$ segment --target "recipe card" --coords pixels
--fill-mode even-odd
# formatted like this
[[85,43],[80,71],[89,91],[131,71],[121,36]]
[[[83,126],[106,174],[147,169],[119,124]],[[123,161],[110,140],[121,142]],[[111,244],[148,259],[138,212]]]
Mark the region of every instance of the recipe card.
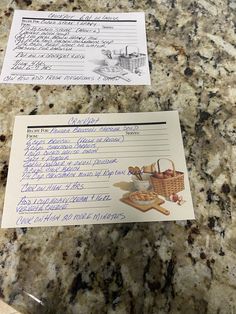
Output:
[[16,10],[14,14],[11,31],[0,78],[0,82],[5,83],[38,84],[61,84],[65,85],[98,84],[125,85],[150,85],[150,78],[148,62],[145,26],[145,16],[143,12],[133,13],[84,13],[29,11]]
[[178,115],[177,111],[164,112],[74,115],[16,116],[15,121],[3,215],[2,227],[26,227],[89,224],[178,220],[194,219],[194,214],[191,197]]

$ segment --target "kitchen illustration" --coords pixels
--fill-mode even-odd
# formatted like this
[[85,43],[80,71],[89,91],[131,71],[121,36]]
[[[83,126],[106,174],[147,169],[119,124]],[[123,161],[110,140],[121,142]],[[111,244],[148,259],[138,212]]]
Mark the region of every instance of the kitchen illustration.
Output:
[[235,26],[236,0],[164,0],[87,1],[83,0],[1,0],[0,5],[0,199],[1,206],[0,253],[0,314],[183,314],[236,314],[236,217],[235,213],[236,195],[235,171],[236,167],[236,104],[235,71],[236,41]]
[[[160,166],[160,160],[157,161],[158,169],[155,169],[155,164],[144,166],[142,170],[137,166],[134,167],[130,166],[129,171],[133,176],[132,178],[134,187],[138,190],[128,195],[128,199],[123,198],[123,201],[135,207],[140,210],[145,211],[151,208],[155,208],[165,215],[169,215],[170,213],[168,210],[158,205],[165,203],[164,199],[160,199],[158,195],[165,197],[170,201],[174,202],[180,206],[185,202],[182,196],[176,193],[184,190],[184,182],[183,178],[184,174],[181,172],[176,172],[172,161],[169,162],[172,164],[173,169],[168,169],[162,172],[161,173]],[[151,188],[150,190],[150,179],[151,181]]]

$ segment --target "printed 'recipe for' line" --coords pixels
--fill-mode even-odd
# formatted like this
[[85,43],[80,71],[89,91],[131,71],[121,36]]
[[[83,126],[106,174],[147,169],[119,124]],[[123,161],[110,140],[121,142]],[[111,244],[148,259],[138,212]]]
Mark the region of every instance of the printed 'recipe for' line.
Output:
[[0,83],[25,84],[60,84],[67,85],[100,84],[123,85],[149,85],[150,81],[145,28],[145,17],[143,12],[133,13],[82,13],[33,11],[15,10],[10,35],[0,78]]
[[74,115],[16,116],[15,122],[2,223],[2,227],[27,227],[130,222],[194,219],[194,214],[189,186],[179,122],[178,112],[173,112],[108,114]]

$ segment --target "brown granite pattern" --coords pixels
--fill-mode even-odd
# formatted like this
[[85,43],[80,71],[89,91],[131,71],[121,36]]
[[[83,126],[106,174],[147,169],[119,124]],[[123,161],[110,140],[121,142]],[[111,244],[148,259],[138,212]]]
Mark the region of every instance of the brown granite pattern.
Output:
[[[6,181],[14,115],[26,114],[45,114],[155,111],[175,109],[179,110],[196,217],[196,221],[85,226],[0,230],[0,295],[5,301],[26,314],[50,313],[65,314],[129,313],[142,314],[166,313],[179,314],[183,313],[236,314],[236,221],[235,206],[236,184],[236,87],[236,34],[236,0],[139,0],[101,1],[63,0],[0,0],[0,63],[2,63],[14,9],[99,12],[145,11],[152,85],[135,87],[115,86],[62,86],[0,85],[0,203],[2,208]],[[37,303],[25,293],[30,293],[41,300],[43,304]]]

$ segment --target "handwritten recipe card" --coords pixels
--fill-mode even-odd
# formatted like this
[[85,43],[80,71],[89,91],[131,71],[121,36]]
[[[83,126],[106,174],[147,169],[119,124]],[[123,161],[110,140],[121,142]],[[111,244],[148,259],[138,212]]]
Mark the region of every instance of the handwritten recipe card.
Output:
[[156,221],[194,219],[194,214],[190,192],[178,114],[176,111],[165,112],[105,114],[75,115],[17,116],[15,122],[4,208],[2,223],[2,227],[28,227],[107,223]]
[[74,13],[27,11],[15,10],[8,45],[0,79],[0,83],[45,84],[102,84],[125,85],[150,85],[150,78],[147,51],[144,13]]

